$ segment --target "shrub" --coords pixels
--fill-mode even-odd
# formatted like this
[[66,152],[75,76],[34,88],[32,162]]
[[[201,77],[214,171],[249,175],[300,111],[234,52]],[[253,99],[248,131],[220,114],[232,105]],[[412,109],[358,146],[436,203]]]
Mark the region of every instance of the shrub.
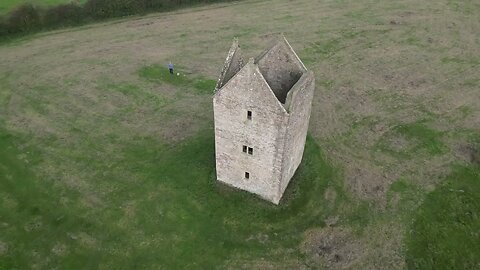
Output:
[[146,12],[147,11],[159,11],[165,8],[165,2],[162,0],[140,0],[143,2],[143,6]]
[[11,36],[16,36],[41,30],[45,28],[51,29],[64,26],[77,25],[92,20],[100,20],[108,18],[118,17],[146,13],[150,11],[164,11],[194,4],[219,2],[231,0],[88,0],[82,7],[74,3],[58,5],[50,8],[40,9],[31,4],[23,4],[11,12],[3,19],[0,16],[0,38]]
[[88,0],[85,5],[85,9],[88,14],[93,18],[98,19],[106,18],[117,17],[136,14],[143,12],[144,10],[143,0],[139,1],[135,0],[114,0],[116,1],[108,0]]
[[8,31],[7,26],[5,20],[5,18],[1,17],[0,18],[0,38],[7,35]]
[[23,4],[16,9],[11,12],[6,22],[7,28],[8,33],[25,33],[40,29],[42,26],[39,12],[37,8],[31,4]]
[[79,24],[85,21],[85,16],[83,8],[73,3],[68,4],[64,4],[53,7],[46,10],[44,17],[44,25],[48,27],[66,26]]

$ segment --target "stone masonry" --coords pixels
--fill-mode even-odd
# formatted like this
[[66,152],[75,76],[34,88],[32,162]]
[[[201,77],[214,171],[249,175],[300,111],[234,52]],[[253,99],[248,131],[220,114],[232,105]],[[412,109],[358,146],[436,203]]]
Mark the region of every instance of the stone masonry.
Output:
[[227,56],[224,67],[218,80],[213,99],[214,111],[216,168],[217,180],[234,187],[254,193],[271,202],[278,204],[289,182],[301,162],[307,133],[315,82],[313,73],[307,70],[286,39],[282,37],[272,46],[255,59],[251,58],[246,63],[242,57],[238,41],[234,40],[233,44]]

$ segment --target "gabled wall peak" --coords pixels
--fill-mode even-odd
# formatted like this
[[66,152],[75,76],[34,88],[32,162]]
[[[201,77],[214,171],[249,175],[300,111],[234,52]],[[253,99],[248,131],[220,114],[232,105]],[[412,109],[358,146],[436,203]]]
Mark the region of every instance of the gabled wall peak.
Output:
[[233,39],[232,45],[227,55],[223,69],[218,80],[215,88],[215,92],[222,87],[244,66],[244,62],[240,48],[237,37]]
[[[255,64],[272,91],[280,103],[285,107],[287,96],[289,92],[297,82],[307,71],[307,69],[289,44],[284,35],[280,35],[271,46],[256,58],[249,58],[248,64]],[[245,64],[241,56],[238,44],[238,40],[234,39],[232,47],[228,53],[224,68],[217,84],[216,90],[224,86],[229,80],[235,76]]]

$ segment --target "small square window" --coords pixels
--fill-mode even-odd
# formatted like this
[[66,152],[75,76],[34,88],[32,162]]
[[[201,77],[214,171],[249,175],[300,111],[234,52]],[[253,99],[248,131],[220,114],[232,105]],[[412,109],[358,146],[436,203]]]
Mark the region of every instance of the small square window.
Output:
[[245,172],[245,179],[249,179],[250,175],[249,172]]
[[252,111],[247,111],[247,119],[250,120],[252,119]]
[[252,147],[248,147],[248,154],[253,155],[253,148]]
[[243,145],[243,152],[246,153],[247,153],[247,146]]

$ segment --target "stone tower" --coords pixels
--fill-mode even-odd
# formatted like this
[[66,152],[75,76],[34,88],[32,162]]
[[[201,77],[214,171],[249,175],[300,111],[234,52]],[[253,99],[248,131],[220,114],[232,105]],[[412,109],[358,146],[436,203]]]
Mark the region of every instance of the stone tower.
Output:
[[217,180],[237,188],[254,193],[271,202],[278,204],[289,182],[301,162],[307,133],[314,88],[314,74],[307,70],[286,39],[282,37],[281,39],[255,59],[251,58],[246,63],[243,59],[236,39],[227,55],[224,67],[216,86],[213,101],[214,110],[216,166]]

